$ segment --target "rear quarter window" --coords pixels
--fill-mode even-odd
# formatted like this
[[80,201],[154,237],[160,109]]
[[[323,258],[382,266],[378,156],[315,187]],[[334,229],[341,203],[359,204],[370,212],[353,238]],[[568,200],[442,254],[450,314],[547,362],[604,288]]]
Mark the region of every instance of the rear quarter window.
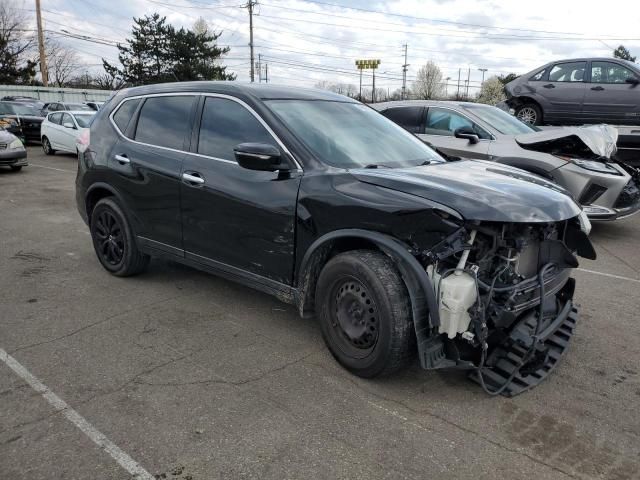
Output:
[[122,134],[126,136],[126,131],[129,124],[141,100],[142,99],[135,99],[131,100],[128,100],[122,103],[118,108],[113,116],[113,120]]

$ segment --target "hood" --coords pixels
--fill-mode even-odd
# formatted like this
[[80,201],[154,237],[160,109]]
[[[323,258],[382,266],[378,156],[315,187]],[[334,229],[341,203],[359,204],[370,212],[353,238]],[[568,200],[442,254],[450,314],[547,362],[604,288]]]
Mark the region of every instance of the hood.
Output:
[[0,143],[6,143],[6,144],[10,143],[16,139],[17,137],[11,133],[5,130],[0,129]]
[[457,211],[467,220],[529,223],[562,221],[576,216],[582,211],[564,189],[539,177],[515,168],[484,161],[466,160],[461,161],[406,168],[390,169],[383,168],[350,170],[352,174],[360,181],[421,197],[447,206]]
[[551,128],[537,132],[515,136],[515,140],[522,148],[546,153],[566,155],[571,157],[587,159],[610,158],[616,152],[618,136],[617,129],[609,125],[593,125],[595,126]]

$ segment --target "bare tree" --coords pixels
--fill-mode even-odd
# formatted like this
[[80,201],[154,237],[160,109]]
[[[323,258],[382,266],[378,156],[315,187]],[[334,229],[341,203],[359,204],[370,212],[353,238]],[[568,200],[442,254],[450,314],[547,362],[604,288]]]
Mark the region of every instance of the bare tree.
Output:
[[192,27],[192,31],[197,35],[208,35],[209,33],[209,28],[207,22],[205,21],[203,17],[199,17],[194,23]]
[[54,40],[48,39],[47,43],[46,56],[50,79],[56,86],[61,87],[65,86],[72,77],[78,68],[78,57],[75,51],[65,46]]
[[506,97],[503,84],[498,77],[492,76],[482,83],[481,89],[478,98],[478,102],[496,106],[494,105],[506,99]]
[[329,81],[325,80],[321,80],[315,84],[315,88],[327,90],[343,95],[350,96],[348,97],[356,98],[359,92],[357,86],[353,84],[347,83],[333,83]]
[[35,45],[35,38],[32,32],[28,32],[26,17],[21,13],[17,2],[10,0],[0,0],[0,84],[27,83],[34,79],[36,62],[31,61],[30,56]]
[[92,82],[96,88],[100,89],[111,90],[117,90],[122,88],[125,86],[125,82],[121,78],[117,77],[105,72],[94,77],[93,78]]
[[430,61],[418,70],[417,76],[412,86],[412,96],[417,99],[435,99],[442,98],[445,94],[445,90],[442,72],[435,62]]

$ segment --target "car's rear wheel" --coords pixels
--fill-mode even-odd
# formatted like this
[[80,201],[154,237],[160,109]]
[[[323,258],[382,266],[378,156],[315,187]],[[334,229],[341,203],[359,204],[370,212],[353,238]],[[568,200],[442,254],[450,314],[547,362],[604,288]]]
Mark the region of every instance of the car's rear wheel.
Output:
[[407,365],[415,351],[415,338],[408,292],[394,263],[389,257],[377,251],[358,250],[340,254],[330,260],[323,269],[317,282],[315,303],[325,343],[338,362],[356,375],[368,378],[392,373]]
[[53,155],[55,154],[55,150],[53,149],[49,140],[46,136],[42,136],[42,144],[43,150],[46,155]]
[[12,166],[10,167],[13,172],[18,172],[22,170],[23,166]]
[[517,118],[523,122],[532,125],[540,125],[542,122],[542,112],[540,108],[537,104],[533,103],[527,103],[517,108],[515,114],[516,118]]
[[146,269],[151,258],[138,250],[131,227],[122,209],[114,198],[108,197],[98,201],[91,214],[90,228],[94,249],[100,262],[107,271],[117,276],[130,276],[140,273]]

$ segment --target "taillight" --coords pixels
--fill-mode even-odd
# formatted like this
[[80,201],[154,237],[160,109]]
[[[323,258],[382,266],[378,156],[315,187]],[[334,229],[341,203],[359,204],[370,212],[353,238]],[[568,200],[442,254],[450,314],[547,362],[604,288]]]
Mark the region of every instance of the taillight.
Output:
[[76,140],[76,144],[77,148],[80,153],[84,153],[87,149],[89,147],[90,139],[90,128],[89,130],[88,128],[83,130],[77,138]]

